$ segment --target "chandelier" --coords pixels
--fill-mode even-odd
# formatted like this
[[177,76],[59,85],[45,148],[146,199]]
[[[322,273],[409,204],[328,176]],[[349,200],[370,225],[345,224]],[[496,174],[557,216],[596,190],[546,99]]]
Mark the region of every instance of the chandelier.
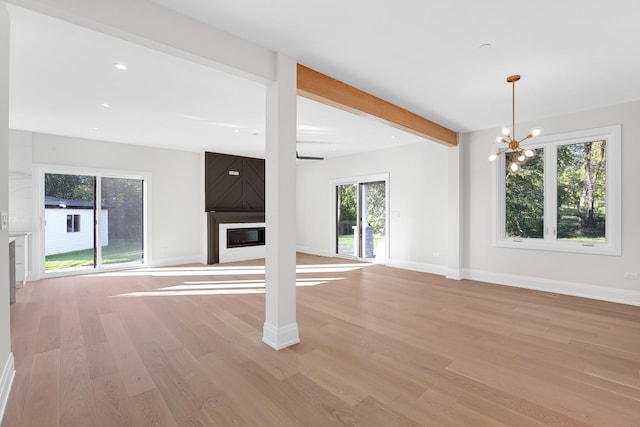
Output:
[[529,159],[535,157],[536,153],[534,149],[521,147],[520,144],[527,139],[537,136],[541,133],[542,128],[533,128],[528,135],[518,141],[515,131],[515,82],[520,81],[520,75],[512,75],[506,78],[507,82],[512,84],[512,125],[511,129],[505,126],[495,140],[499,143],[506,143],[507,147],[489,156],[489,161],[494,161],[501,155],[510,155],[511,161],[509,167],[511,171],[516,172],[520,167],[524,163]]

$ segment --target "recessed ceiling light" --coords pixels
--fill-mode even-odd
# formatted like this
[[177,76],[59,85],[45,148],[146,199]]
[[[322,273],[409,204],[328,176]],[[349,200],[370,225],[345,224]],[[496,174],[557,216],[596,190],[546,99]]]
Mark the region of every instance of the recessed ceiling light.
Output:
[[235,129],[234,132],[234,133],[238,133],[241,131],[239,129]]
[[487,49],[492,47],[492,44],[490,43],[484,43],[479,46],[480,49]]
[[127,70],[128,67],[124,64],[120,63],[115,63],[114,66],[116,69],[121,70]]
[[112,107],[111,106],[111,105],[107,103],[103,103],[100,105],[106,108]]
[[94,127],[91,129],[95,130],[99,130],[99,127]]
[[391,139],[395,139],[396,137],[397,136],[393,135],[392,134]]

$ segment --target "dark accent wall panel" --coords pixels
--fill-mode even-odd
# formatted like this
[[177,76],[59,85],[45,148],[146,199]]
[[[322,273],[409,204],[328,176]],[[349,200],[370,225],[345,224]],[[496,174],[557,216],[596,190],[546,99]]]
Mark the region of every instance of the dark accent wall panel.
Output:
[[206,152],[205,157],[205,205],[206,211],[229,212],[262,212],[265,208],[265,160],[261,159]]

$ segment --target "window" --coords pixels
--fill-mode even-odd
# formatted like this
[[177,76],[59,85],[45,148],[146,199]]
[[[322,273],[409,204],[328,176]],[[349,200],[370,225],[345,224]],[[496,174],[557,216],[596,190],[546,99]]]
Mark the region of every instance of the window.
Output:
[[517,172],[510,172],[503,155],[496,164],[496,229],[494,242],[495,246],[610,255],[621,255],[621,126],[617,125],[607,127],[541,137],[522,145],[536,150],[536,156],[524,163]]
[[78,214],[71,214],[73,215],[68,215],[66,216],[67,224],[67,232],[79,232],[80,230],[80,215]]

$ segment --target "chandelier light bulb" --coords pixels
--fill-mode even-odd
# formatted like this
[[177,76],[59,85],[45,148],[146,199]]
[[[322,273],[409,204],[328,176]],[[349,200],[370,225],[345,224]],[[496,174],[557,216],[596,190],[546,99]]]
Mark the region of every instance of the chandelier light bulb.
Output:
[[524,150],[524,154],[527,158],[531,158],[535,156],[535,150],[531,149],[526,149]]
[[508,136],[510,135],[510,131],[508,127],[504,127],[501,131],[503,135]]
[[500,135],[499,134],[496,138],[496,142],[499,143],[501,143],[506,142],[504,138]]
[[530,133],[533,137],[537,136],[541,134],[542,130],[541,128],[535,127],[537,128],[533,128]]
[[497,158],[498,157],[497,154],[492,154],[488,157],[489,161],[495,161]]
[[518,164],[516,162],[512,162],[510,166],[510,170],[513,172],[516,172],[519,168]]
[[518,156],[517,158],[518,162],[522,163],[522,162],[526,161],[527,158],[526,158],[525,154],[521,152]]

